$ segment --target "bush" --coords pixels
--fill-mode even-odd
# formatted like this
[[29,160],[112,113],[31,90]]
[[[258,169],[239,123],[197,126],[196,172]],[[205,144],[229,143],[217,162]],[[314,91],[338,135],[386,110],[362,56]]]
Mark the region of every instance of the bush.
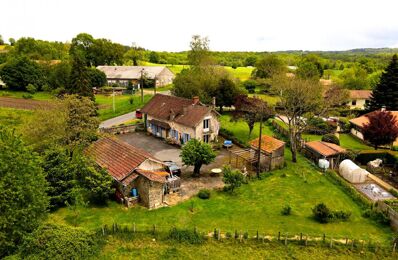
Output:
[[325,142],[334,143],[332,144],[340,145],[340,143],[338,137],[333,134],[327,134],[323,135],[321,140]]
[[335,129],[335,127],[331,125],[327,122],[322,119],[323,118],[316,117],[312,117],[307,120],[308,129],[306,132],[310,134],[325,134],[333,132]]
[[132,105],[134,102],[134,98],[132,97],[130,97],[129,100],[130,105]]
[[316,205],[312,210],[315,220],[316,220],[321,223],[328,223],[330,219],[331,210],[323,203],[320,203]]
[[25,99],[32,99],[33,97],[33,95],[29,94],[25,94],[25,93],[21,96]]
[[281,211],[281,214],[285,216],[291,215],[291,213],[292,209],[290,205],[287,205],[283,207]]
[[374,209],[366,209],[362,214],[363,217],[368,218],[369,218],[384,225],[390,225],[390,220],[389,216],[385,213],[384,212],[380,212]]
[[203,237],[200,236],[197,232],[189,230],[186,230],[174,228],[169,232],[168,238],[174,240],[175,240],[181,243],[198,244],[204,243],[203,242]]
[[37,92],[37,88],[33,85],[32,84],[28,84],[26,88],[27,92],[30,92],[28,93],[33,94]]
[[26,236],[20,248],[19,254],[22,258],[41,259],[83,259],[96,254],[99,248],[99,242],[94,233],[78,228],[67,226],[47,224],[42,226],[30,235]]
[[223,182],[228,185],[223,188],[227,191],[233,192],[235,188],[237,188],[241,186],[244,181],[244,177],[242,173],[238,170],[232,170],[230,166],[229,165],[225,165],[223,169]]
[[341,211],[336,211],[332,212],[331,216],[329,217],[332,219],[336,220],[347,221],[349,220],[351,216],[351,212],[342,211],[340,210]]
[[209,199],[210,197],[210,190],[206,189],[203,189],[199,191],[198,196],[199,198],[204,199]]
[[343,117],[341,117],[339,118],[340,132],[345,133],[349,133],[351,126],[351,125],[348,119]]
[[48,86],[50,85],[44,84],[41,88],[41,90],[45,92],[48,92],[52,89]]

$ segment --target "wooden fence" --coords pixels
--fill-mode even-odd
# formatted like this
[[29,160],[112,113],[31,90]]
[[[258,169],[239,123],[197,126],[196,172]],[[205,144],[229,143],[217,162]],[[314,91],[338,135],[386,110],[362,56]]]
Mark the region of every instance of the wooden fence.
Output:
[[390,224],[392,228],[394,231],[398,231],[398,213],[390,206],[384,202],[382,201],[378,201],[377,204],[377,208],[378,210],[387,214],[390,220]]
[[[371,251],[376,253],[382,250],[385,252],[391,252],[395,255],[397,248],[397,239],[388,244],[375,241],[355,238],[330,236],[326,234],[316,235],[317,234],[299,233],[279,232],[275,234],[264,233],[259,230],[253,230],[249,229],[243,230],[236,229],[224,230],[217,228],[205,230],[201,230],[196,227],[191,228],[191,230],[205,239],[214,239],[219,241],[226,240],[231,240],[239,242],[252,241],[256,241],[259,243],[281,243],[285,245],[292,244],[304,246],[321,246],[329,248],[340,247],[344,247],[352,251],[359,252]],[[103,225],[98,232],[99,236],[104,236],[116,234],[128,234],[133,235],[137,233],[146,234],[156,236],[163,236],[164,239],[169,239],[168,235],[171,230],[176,228],[175,226],[170,226],[151,224],[138,224],[134,223],[127,225],[119,225],[115,223],[111,225]],[[188,230],[183,228],[177,228],[183,230]]]

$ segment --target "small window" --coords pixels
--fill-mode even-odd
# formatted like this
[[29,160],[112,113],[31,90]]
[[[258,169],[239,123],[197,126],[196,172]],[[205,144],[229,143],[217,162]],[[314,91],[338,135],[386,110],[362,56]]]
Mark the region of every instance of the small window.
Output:
[[352,100],[352,105],[355,106],[356,104],[356,100]]
[[210,119],[205,119],[203,122],[203,129],[209,129],[210,121]]
[[203,142],[208,143],[210,138],[209,137],[211,136],[207,135],[203,135]]
[[184,132],[183,136],[182,140],[183,138],[183,143],[185,143],[189,141],[190,139],[190,135],[185,133]]

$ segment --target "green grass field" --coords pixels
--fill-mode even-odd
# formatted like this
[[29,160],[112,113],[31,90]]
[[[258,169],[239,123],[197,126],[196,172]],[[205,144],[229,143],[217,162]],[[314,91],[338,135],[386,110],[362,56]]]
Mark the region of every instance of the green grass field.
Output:
[[10,108],[8,108],[0,107],[0,126],[2,126],[8,128],[13,128],[18,129],[32,114],[33,116],[33,111]]
[[[96,95],[96,101],[98,105],[99,109],[98,111],[99,115],[99,119],[102,121],[124,114],[135,111],[138,108],[142,107],[153,95],[144,95],[144,103],[141,102],[141,95],[137,94],[133,96],[129,95],[125,95],[115,96],[115,112],[113,112],[113,100],[112,96],[100,95]],[[133,97],[133,102],[134,103],[130,104],[130,98]]]
[[6,97],[23,98],[23,95],[32,95],[32,99],[35,100],[40,100],[47,101],[55,98],[51,93],[45,92],[40,91],[33,94],[27,93],[29,92],[22,91],[4,90],[0,90],[0,97]]
[[239,79],[242,81],[249,79],[254,68],[252,67],[238,67],[235,69],[231,67],[225,66],[224,68],[231,73],[234,77]]

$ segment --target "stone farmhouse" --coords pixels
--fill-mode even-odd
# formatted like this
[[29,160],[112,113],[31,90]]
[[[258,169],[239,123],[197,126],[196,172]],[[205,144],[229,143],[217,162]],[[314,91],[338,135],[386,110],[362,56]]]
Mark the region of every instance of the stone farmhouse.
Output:
[[141,110],[144,116],[144,121],[147,131],[157,137],[166,139],[173,143],[181,145],[194,138],[207,143],[216,140],[219,132],[220,124],[218,120],[218,113],[214,110],[215,104],[212,106],[207,106],[201,103],[198,97],[191,99],[182,98],[168,95],[156,94]]
[[350,109],[357,109],[364,110],[366,105],[370,98],[372,93],[372,91],[368,90],[350,90],[349,93],[349,100],[347,104],[348,105]]
[[111,175],[114,180],[116,190],[115,195],[118,200],[129,207],[135,204],[139,203],[151,209],[160,207],[164,205],[165,195],[169,185],[173,185],[180,184],[180,180],[177,176],[172,176],[166,171],[166,167],[164,163],[145,151],[128,144],[115,138],[110,138],[106,137],[98,140],[88,147],[85,153],[96,162],[98,166],[106,170]]
[[[364,140],[364,138],[362,132],[363,126],[369,123],[369,121],[368,116],[371,114],[376,112],[377,111],[373,111],[364,115],[350,120],[351,128],[350,133],[351,131],[351,134],[358,138],[362,140]],[[390,111],[396,118],[398,121],[398,111]],[[394,147],[398,145],[398,137],[393,143]]]
[[136,86],[139,83],[142,76],[148,79],[154,80],[156,87],[164,86],[172,83],[175,77],[174,73],[165,66],[99,66],[96,68],[105,73],[107,80],[108,84],[110,85],[115,83],[127,87],[129,84],[129,82]]

